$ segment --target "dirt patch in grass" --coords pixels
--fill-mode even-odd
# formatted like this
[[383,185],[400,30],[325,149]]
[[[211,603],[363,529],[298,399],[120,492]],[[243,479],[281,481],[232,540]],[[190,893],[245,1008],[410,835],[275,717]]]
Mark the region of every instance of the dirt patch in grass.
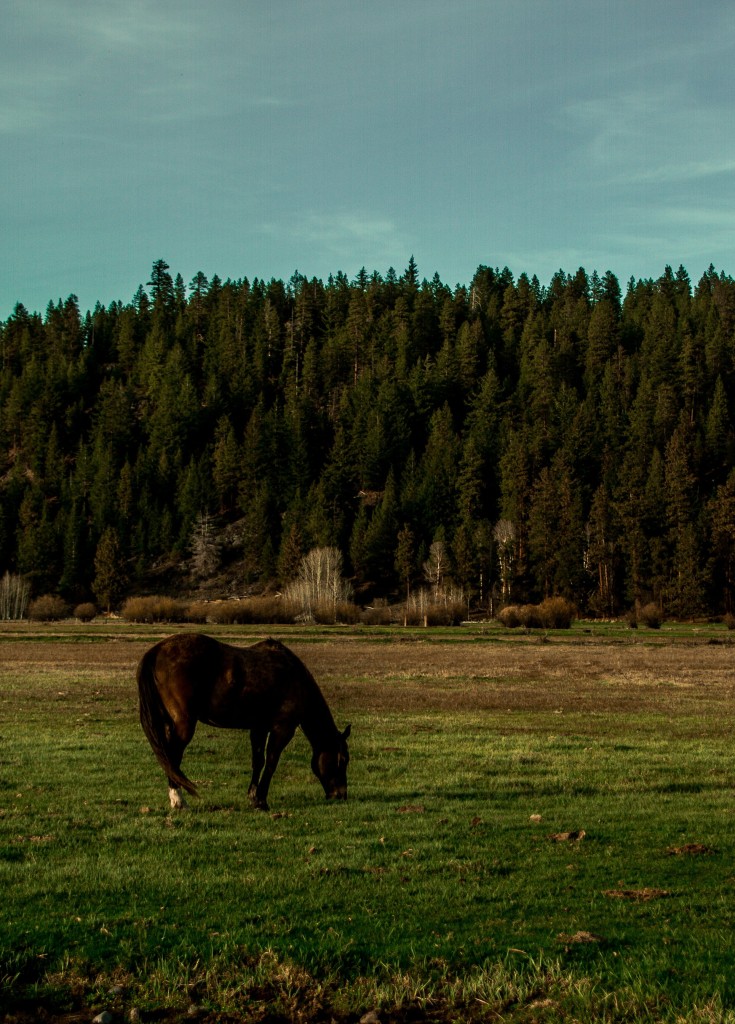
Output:
[[647,902],[668,897],[671,895],[670,891],[656,888],[643,888],[639,889],[621,889],[605,890],[602,894],[609,898],[626,900],[632,902]]
[[717,852],[714,848],[700,843],[689,843],[682,846],[677,846],[671,847],[667,850],[667,854],[671,856],[693,856],[712,855]]

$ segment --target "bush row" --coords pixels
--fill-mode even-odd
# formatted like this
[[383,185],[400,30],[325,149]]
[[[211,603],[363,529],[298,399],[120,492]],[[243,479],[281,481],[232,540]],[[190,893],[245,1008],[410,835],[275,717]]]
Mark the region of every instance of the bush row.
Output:
[[97,616],[97,609],[94,604],[86,602],[73,607],[57,595],[47,594],[41,596],[29,603],[27,611],[28,618],[33,621],[57,621],[72,617],[84,622],[90,621]]
[[349,601],[329,601],[313,602],[306,611],[302,604],[277,595],[220,601],[189,603],[168,598],[148,597],[129,598],[122,607],[121,616],[129,622],[187,622],[201,624],[290,624],[309,621],[319,624],[370,625],[388,625],[402,623],[408,625],[457,625],[462,619],[466,607],[462,603],[432,602],[412,602],[405,606],[393,607],[386,606],[363,609]]
[[[145,623],[181,623],[233,625],[238,624],[290,624],[307,621],[323,624],[353,624],[389,625],[399,623],[411,625],[451,625],[461,621],[464,606],[448,605],[444,602],[413,604],[406,607],[380,607],[363,609],[350,601],[329,601],[313,602],[306,612],[302,604],[277,596],[256,597],[218,601],[189,601],[163,596],[147,596],[127,598],[120,611],[121,617],[128,622]],[[88,623],[99,613],[94,604],[85,602],[74,607],[57,595],[47,594],[37,598],[28,605],[27,616],[32,621],[54,622],[73,617]]]
[[[131,597],[123,604],[120,615],[128,622],[145,623],[241,624],[268,625],[312,621],[318,624],[437,626],[459,625],[467,609],[461,598],[433,600],[424,593],[401,605],[380,605],[363,609],[349,601],[313,603],[307,613],[301,604],[276,595],[217,601],[188,601],[162,596]],[[506,628],[568,629],[577,616],[576,606],[564,598],[552,597],[538,604],[508,605],[497,614],[497,620]],[[47,593],[30,602],[27,609],[27,617],[33,621],[58,621],[72,617],[88,623],[97,616],[98,610],[93,603],[87,602],[72,606],[57,595]],[[650,603],[628,612],[627,620],[629,627],[635,629],[641,624],[653,630],[661,627],[663,616],[659,604]],[[727,629],[735,630],[735,615],[728,613],[724,618]]]
[[576,616],[576,608],[571,602],[562,597],[552,597],[546,599],[539,604],[513,605],[508,605],[499,612],[497,617],[501,624],[509,628],[519,628],[569,629]]

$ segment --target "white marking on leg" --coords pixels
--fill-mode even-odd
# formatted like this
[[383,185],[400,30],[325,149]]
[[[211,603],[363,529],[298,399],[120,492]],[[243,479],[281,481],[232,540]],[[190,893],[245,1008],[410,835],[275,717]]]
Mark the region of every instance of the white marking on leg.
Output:
[[168,793],[170,805],[172,809],[182,809],[188,806],[179,788],[169,787]]

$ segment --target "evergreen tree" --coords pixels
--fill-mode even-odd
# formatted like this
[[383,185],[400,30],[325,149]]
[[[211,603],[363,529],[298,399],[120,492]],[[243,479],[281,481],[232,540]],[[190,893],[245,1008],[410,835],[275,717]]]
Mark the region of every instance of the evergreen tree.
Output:
[[410,598],[411,588],[417,569],[417,557],[415,537],[410,527],[405,523],[398,534],[395,555],[394,567],[403,585],[407,603]]
[[113,527],[108,527],[101,536],[94,559],[94,568],[95,574],[92,586],[96,597],[100,605],[108,611],[117,603],[124,591],[128,581],[126,569],[117,532]]

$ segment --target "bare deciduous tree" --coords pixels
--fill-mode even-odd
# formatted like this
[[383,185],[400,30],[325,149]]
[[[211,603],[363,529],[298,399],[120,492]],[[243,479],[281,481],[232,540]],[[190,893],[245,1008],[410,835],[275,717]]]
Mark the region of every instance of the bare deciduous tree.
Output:
[[0,620],[18,620],[24,617],[29,602],[30,586],[27,580],[17,575],[11,575],[7,570],[0,582]]
[[515,543],[516,533],[514,523],[508,519],[502,519],[497,522],[494,531],[494,538],[497,544],[502,594],[503,601],[510,599],[515,557]]
[[429,557],[424,563],[423,567],[425,578],[431,585],[433,589],[435,597],[438,598],[442,590],[443,581],[447,568],[447,554],[446,547],[443,541],[437,540],[432,543],[429,553]]
[[219,567],[221,554],[219,539],[216,532],[215,523],[212,516],[207,513],[203,513],[198,516],[194,529],[191,542],[192,550],[192,565],[196,575],[203,579],[213,575]]
[[349,583],[342,578],[343,561],[341,552],[335,547],[313,548],[302,560],[297,579],[286,588],[285,599],[300,606],[304,615],[311,617],[316,606],[331,606],[334,610],[339,603],[351,600],[352,592]]

